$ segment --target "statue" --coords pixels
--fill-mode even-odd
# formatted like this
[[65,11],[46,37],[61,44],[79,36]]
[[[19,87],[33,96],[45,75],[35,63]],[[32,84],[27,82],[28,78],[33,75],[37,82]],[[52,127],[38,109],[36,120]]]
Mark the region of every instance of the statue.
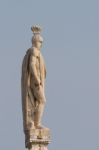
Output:
[[[33,136],[35,132],[35,131],[39,131],[46,128],[45,127],[41,125],[43,124],[41,122],[44,109],[46,101],[44,90],[44,84],[46,76],[46,69],[43,57],[40,50],[42,45],[43,39],[40,34],[41,30],[42,29],[38,26],[34,26],[30,28],[33,32],[32,43],[32,47],[28,49],[25,56],[24,57],[22,65],[22,73],[21,80],[22,98],[22,105],[23,117],[23,121],[24,131],[26,138],[25,137],[26,143],[30,140],[30,139],[31,134],[33,139],[34,138]],[[27,143],[26,146],[27,148]]]

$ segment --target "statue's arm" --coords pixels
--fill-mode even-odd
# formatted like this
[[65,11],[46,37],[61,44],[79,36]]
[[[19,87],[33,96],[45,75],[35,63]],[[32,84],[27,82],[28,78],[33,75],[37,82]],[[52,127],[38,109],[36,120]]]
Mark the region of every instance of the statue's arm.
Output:
[[37,72],[36,63],[37,59],[36,61],[37,57],[35,55],[31,55],[30,58],[30,62],[29,67],[30,65],[30,71],[34,78],[34,81],[36,85],[40,85],[40,79],[38,77]]

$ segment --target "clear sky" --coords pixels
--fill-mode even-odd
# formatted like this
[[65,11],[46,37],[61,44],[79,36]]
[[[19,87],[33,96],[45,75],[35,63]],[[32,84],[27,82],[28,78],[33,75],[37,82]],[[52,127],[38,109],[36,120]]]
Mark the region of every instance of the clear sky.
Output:
[[22,122],[21,97],[21,85],[20,81],[21,75],[21,63],[26,51],[31,45],[31,41],[32,33],[30,29],[32,25],[38,24],[42,26],[43,30],[42,34],[44,38],[44,42],[42,50],[45,60],[47,69],[46,90],[46,95],[47,101],[43,119],[43,124],[47,127],[51,128],[52,136],[52,142],[49,146],[49,150],[99,150],[99,1],[97,0],[0,0],[0,92],[0,150],[24,150],[24,138]]

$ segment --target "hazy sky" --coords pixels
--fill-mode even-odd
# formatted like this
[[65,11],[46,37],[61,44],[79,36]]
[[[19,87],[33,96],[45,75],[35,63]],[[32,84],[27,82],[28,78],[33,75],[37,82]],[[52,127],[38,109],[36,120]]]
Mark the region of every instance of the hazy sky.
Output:
[[47,101],[43,119],[43,124],[47,127],[51,128],[52,136],[52,141],[49,146],[49,150],[99,150],[99,1],[97,0],[0,0],[0,91],[1,89],[0,96],[0,150],[25,150],[23,129],[22,122],[21,97],[21,85],[20,81],[21,75],[21,63],[26,51],[31,45],[31,41],[32,33],[30,29],[32,25],[38,24],[42,26],[43,30],[42,34],[44,38],[44,43],[42,49],[46,64],[47,69],[46,90],[46,95]]

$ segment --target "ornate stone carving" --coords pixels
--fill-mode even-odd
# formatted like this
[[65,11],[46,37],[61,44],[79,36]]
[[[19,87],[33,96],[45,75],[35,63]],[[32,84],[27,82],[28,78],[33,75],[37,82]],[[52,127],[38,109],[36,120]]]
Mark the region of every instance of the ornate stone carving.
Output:
[[50,130],[46,128],[42,128],[44,129],[35,129],[30,133],[28,134],[27,132],[27,138],[25,142],[26,143],[26,147],[30,149],[28,150],[36,150],[34,149],[39,150],[47,150],[47,146],[50,142]]
[[[35,150],[35,149],[38,150],[46,150],[46,146],[49,142],[49,138],[50,134],[49,133],[49,129],[46,128],[42,126],[41,122],[45,105],[46,101],[44,89],[44,84],[46,76],[46,69],[43,57],[40,50],[42,45],[43,39],[40,34],[41,30],[42,29],[38,26],[37,26],[30,27],[34,34],[32,38],[32,47],[27,50],[26,54],[23,59],[22,68],[21,84],[22,94],[22,104],[23,120],[23,124],[25,136],[25,143],[27,148]],[[33,146],[34,144],[34,148]],[[44,148],[45,145],[45,149]]]

